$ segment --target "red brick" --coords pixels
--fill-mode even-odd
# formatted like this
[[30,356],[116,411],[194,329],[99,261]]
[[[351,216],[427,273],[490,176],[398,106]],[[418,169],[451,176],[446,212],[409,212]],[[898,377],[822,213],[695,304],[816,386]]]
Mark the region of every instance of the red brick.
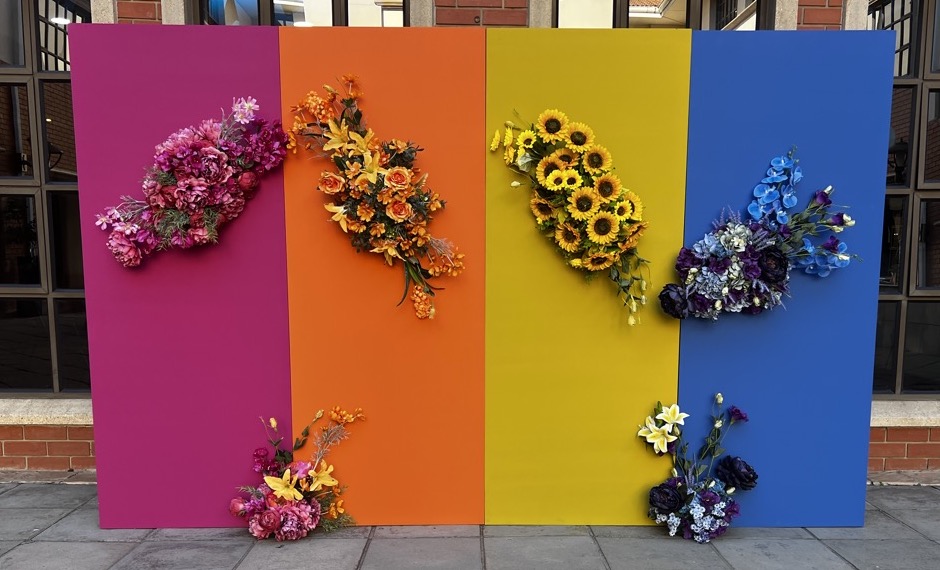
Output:
[[827,25],[825,26],[825,30],[830,31],[841,31],[842,29],[841,23],[840,25]]
[[891,442],[924,442],[928,441],[929,433],[929,429],[922,427],[888,427],[886,435],[886,441]]
[[825,7],[827,4],[827,0],[799,0],[798,5],[800,8],[810,6]]
[[44,470],[67,471],[70,467],[70,462],[68,457],[27,457],[27,468],[33,470]]
[[887,458],[885,461],[885,470],[925,470],[927,467],[927,458],[921,458],[909,459],[901,458]]
[[485,10],[483,16],[483,25],[488,26],[526,26],[528,23],[528,10],[512,9],[495,9],[493,10]]
[[906,457],[906,443],[871,443],[869,447],[869,457]]
[[93,427],[89,426],[68,426],[68,440],[81,440],[92,441],[94,438]]
[[504,0],[503,5],[506,8],[528,8],[529,0]]
[[435,6],[442,7],[452,7],[456,6],[456,1],[458,0],[435,0]]
[[71,457],[71,468],[76,470],[95,469],[96,467],[96,461],[94,457]]
[[[23,439],[23,431],[22,426],[0,426],[0,440],[19,440]],[[940,431],[938,431],[938,436],[940,436]]]
[[940,458],[940,443],[912,443],[908,445],[908,452],[907,456],[911,458]]
[[869,458],[868,463],[868,471],[884,471],[884,458]]
[[802,24],[841,24],[842,14],[841,8],[807,8],[803,10]]
[[501,8],[503,5],[503,0],[457,0],[457,6],[462,7],[492,7]]
[[117,5],[117,14],[119,18],[130,19],[138,19],[155,20],[157,16],[156,3],[152,2],[142,2],[126,1],[120,0]]
[[4,455],[7,456],[45,456],[47,453],[46,442],[32,441],[8,441],[3,443]]
[[26,440],[42,441],[57,440],[67,440],[67,428],[64,426],[24,426],[24,435]]
[[91,456],[91,446],[89,442],[69,441],[67,442],[48,442],[47,447],[49,456]]
[[885,428],[881,427],[874,427],[870,429],[870,442],[885,442],[886,432]]
[[797,26],[797,30],[825,30],[825,26],[823,25],[808,25],[798,24]]
[[435,11],[435,24],[440,25],[480,25],[482,17],[481,11],[477,9],[462,9],[440,8]]
[[833,7],[842,7],[843,5],[843,1],[841,0],[828,0],[828,6]]
[[0,470],[13,469],[26,469],[26,457],[0,457]]
[[940,459],[936,458],[929,458],[928,461],[928,469],[931,470],[940,470]]
[[930,441],[939,442],[940,442],[940,427],[933,427],[935,428],[930,428],[930,436],[929,434]]

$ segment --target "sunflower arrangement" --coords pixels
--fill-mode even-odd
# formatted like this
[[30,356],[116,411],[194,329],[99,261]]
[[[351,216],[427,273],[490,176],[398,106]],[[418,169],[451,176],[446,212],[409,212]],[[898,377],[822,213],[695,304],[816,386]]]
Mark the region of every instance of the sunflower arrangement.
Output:
[[[643,204],[636,194],[625,187],[619,176],[614,172],[612,156],[608,149],[596,143],[594,131],[586,124],[572,121],[561,111],[549,108],[540,114],[537,123],[521,129],[511,122],[506,122],[503,134],[497,129],[489,149],[496,153],[502,146],[504,162],[507,166],[530,179],[532,187],[529,204],[539,230],[554,243],[569,266],[592,276],[605,271],[617,287],[622,301],[629,311],[628,323],[636,325],[638,306],[646,303],[645,291],[648,284],[642,274],[647,262],[637,253],[637,244],[649,224],[643,220]],[[516,180],[511,186],[518,187],[524,185]]]
[[415,167],[417,153],[423,150],[414,143],[397,139],[381,140],[367,127],[359,104],[363,92],[355,75],[344,75],[341,80],[342,92],[324,84],[325,96],[311,91],[293,108],[294,122],[289,134],[288,148],[296,152],[300,140],[306,140],[304,148],[331,159],[332,168],[321,173],[317,188],[330,198],[324,207],[350,239],[356,250],[381,254],[390,267],[397,261],[402,264],[405,281],[404,293],[399,304],[410,294],[418,319],[434,318],[433,297],[437,288],[430,284],[431,277],[456,276],[464,269],[463,256],[450,241],[432,236],[427,228],[434,214],[445,207],[445,202],[427,186],[428,175]]

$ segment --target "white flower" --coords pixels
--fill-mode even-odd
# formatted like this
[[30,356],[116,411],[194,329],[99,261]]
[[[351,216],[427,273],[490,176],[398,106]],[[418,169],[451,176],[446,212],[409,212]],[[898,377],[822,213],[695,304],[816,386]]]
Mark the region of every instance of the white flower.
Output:
[[719,419],[715,422],[714,427],[717,428],[721,428],[723,424],[723,420]]
[[645,280],[641,280],[640,283],[640,285],[641,291],[645,291],[647,288],[647,283]]
[[677,404],[676,404],[663,408],[662,412],[655,416],[655,418],[664,421],[669,426],[676,424],[684,425],[684,419],[690,416],[689,414],[681,412]]
[[735,487],[728,487],[725,492],[727,493],[725,494],[731,495],[736,491]]
[[848,214],[843,214],[844,226],[847,227],[851,227],[855,225],[855,220],[851,218]]
[[716,403],[720,405],[721,404],[723,403],[723,396],[720,392],[718,393],[717,393],[715,397]]
[[641,299],[640,302],[641,305],[646,305],[647,303],[647,299],[646,295],[642,295],[640,299]]
[[510,185],[511,187],[516,188],[522,186],[522,183],[518,181],[513,181]]
[[635,326],[637,322],[635,317],[631,314],[628,318],[628,325],[631,326]]

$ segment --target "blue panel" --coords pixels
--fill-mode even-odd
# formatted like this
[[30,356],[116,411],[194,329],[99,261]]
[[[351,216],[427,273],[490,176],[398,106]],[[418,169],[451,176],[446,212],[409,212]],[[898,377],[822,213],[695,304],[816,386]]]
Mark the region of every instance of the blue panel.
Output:
[[774,311],[757,316],[724,313],[718,322],[687,319],[681,325],[679,391],[681,408],[694,416],[686,422],[693,443],[705,437],[713,395],[719,391],[750,415],[751,422],[734,428],[725,441],[728,452],[745,458],[760,474],[757,489],[740,495],[742,515],[735,523],[741,526],[859,526],[863,524],[881,238],[891,97],[894,32],[697,32],[693,36],[685,245],[702,238],[724,206],[743,212],[770,159],[795,145],[805,177],[798,187],[801,208],[813,192],[832,183],[834,203],[846,205],[858,224],[840,235],[863,260],[821,279],[793,271],[790,278],[792,297]]

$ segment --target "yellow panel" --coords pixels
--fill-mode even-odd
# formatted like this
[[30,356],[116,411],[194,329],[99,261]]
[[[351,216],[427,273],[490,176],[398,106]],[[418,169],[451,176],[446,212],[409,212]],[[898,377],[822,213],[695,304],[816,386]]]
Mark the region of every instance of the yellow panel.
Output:
[[664,479],[670,466],[667,459],[654,457],[634,433],[657,399],[672,403],[677,397],[679,322],[662,315],[654,295],[672,278],[675,255],[682,245],[691,45],[691,33],[686,30],[524,30],[487,31],[487,123],[489,136],[506,120],[533,122],[544,108],[556,108],[594,128],[598,143],[609,148],[624,185],[641,195],[650,227],[640,242],[639,253],[651,261],[650,303],[640,311],[642,325],[631,328],[614,286],[604,275],[588,283],[582,274],[567,267],[551,243],[537,231],[528,203],[529,188],[509,188],[517,178],[494,152],[487,159],[486,393],[486,522],[492,524],[646,524],[648,488]]

